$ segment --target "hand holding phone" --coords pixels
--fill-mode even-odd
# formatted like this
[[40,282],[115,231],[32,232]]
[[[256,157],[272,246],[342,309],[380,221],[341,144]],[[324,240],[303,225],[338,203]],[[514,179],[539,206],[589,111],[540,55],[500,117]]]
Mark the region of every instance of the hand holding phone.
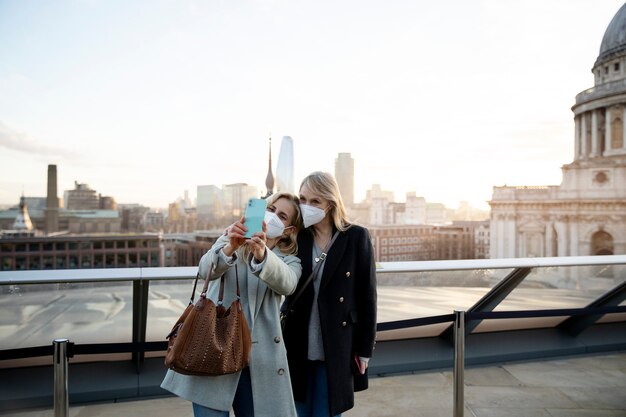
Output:
[[262,232],[262,225],[265,215],[267,205],[267,201],[265,199],[255,198],[251,198],[248,202],[246,207],[245,214],[245,220],[244,225],[246,226],[247,230],[245,234],[245,238],[251,238],[254,233]]

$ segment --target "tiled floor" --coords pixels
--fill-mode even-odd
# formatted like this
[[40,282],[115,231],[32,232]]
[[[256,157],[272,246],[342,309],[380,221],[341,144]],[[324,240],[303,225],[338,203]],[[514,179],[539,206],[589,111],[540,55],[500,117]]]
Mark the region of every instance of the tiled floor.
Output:
[[[465,370],[465,417],[626,417],[626,351],[608,354],[570,357],[541,361],[503,364],[499,366],[469,368]],[[370,390],[356,394],[356,407],[342,415],[345,417],[403,416],[420,417],[451,417],[453,396],[452,373],[447,371],[374,378],[370,379]],[[70,406],[70,417],[129,417],[138,416],[161,417],[193,417],[189,402],[174,397],[139,401]],[[53,417],[52,409],[42,410],[26,410],[0,414],[4,416],[27,417]]]

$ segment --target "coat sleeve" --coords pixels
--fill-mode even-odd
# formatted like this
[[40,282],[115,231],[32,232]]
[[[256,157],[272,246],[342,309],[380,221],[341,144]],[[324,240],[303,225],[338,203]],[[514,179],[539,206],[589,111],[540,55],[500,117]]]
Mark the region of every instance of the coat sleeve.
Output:
[[208,252],[203,255],[199,263],[199,273],[201,278],[206,278],[209,268],[212,263],[216,266],[209,279],[212,280],[219,278],[223,273],[235,264],[237,254],[234,254],[232,262],[226,262],[220,254],[221,249],[229,243],[229,237],[221,235]]
[[[299,279],[302,273],[302,269],[299,257],[291,255],[279,256],[271,250],[267,250],[267,255],[262,268],[254,273],[270,287],[276,293],[286,296],[292,294],[295,290]],[[251,262],[252,254],[249,254],[248,264]]]
[[376,269],[372,245],[369,233],[367,229],[363,228],[363,232],[358,241],[359,248],[357,258],[358,275],[359,279],[356,290],[357,294],[357,298],[358,320],[354,342],[354,350],[357,355],[363,357],[372,357],[375,342],[377,319],[377,292]]

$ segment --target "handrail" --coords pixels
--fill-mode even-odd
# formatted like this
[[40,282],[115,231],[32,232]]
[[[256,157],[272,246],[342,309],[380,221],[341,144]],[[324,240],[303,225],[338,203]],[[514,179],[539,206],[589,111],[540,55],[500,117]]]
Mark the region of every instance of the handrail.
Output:
[[[134,268],[85,269],[43,270],[15,271],[0,271],[0,285],[17,285],[21,284],[114,281],[161,280],[191,279],[196,277],[198,267],[138,267]],[[607,255],[603,256],[544,257],[538,258],[511,258],[489,259],[452,260],[393,262],[380,262],[376,264],[376,272],[382,274],[390,273],[439,271],[504,269],[530,267],[530,268],[547,267],[610,265],[626,264],[626,255]]]

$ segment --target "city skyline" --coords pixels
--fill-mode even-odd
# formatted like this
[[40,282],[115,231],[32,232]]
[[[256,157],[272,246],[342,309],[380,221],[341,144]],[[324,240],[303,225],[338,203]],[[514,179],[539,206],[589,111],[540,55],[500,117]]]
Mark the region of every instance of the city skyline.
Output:
[[374,183],[393,192],[397,202],[410,192],[455,208],[460,200],[485,209],[494,185],[559,185],[562,166],[573,160],[574,126],[571,108],[576,94],[593,86],[592,69],[606,26],[623,3],[616,1],[447,2],[442,4],[354,2],[291,3],[282,1],[237,3],[155,2],[116,3],[95,1],[27,2],[0,2],[0,204],[17,205],[20,196],[45,196],[47,164],[58,165],[59,192],[72,188],[75,180],[123,203],[139,203],[162,209],[189,190],[194,199],[197,185],[247,182],[262,191],[267,169],[267,136],[272,135],[272,160],[277,161],[281,136],[293,137],[295,184],[313,170],[333,171],[338,153],[350,153],[355,162],[355,202],[361,201]]

